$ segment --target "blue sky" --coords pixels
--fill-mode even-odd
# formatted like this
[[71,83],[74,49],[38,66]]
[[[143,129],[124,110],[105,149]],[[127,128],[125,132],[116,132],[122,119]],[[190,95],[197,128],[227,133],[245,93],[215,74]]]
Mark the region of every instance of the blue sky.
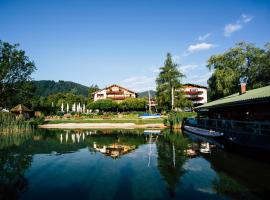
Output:
[[116,1],[92,0],[84,1],[78,0],[74,1],[62,0],[0,0],[0,39],[12,43],[20,43],[20,48],[24,49],[29,57],[35,62],[37,70],[33,76],[35,80],[69,80],[86,85],[97,84],[101,87],[116,83],[137,91],[142,91],[155,88],[155,79],[158,74],[158,68],[162,66],[167,52],[170,52],[186,76],[183,82],[190,82],[198,84],[207,85],[207,79],[211,74],[205,66],[207,60],[211,55],[224,52],[238,42],[243,41],[253,43],[261,48],[265,43],[270,42],[270,1],[251,0],[196,0],[175,0],[134,0]]

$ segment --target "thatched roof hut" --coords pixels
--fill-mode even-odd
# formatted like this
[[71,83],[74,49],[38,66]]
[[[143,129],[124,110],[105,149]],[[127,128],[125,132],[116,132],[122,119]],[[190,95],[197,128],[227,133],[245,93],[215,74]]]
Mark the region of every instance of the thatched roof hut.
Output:
[[18,104],[17,106],[13,107],[10,111],[13,113],[25,113],[32,112],[32,111],[22,104]]

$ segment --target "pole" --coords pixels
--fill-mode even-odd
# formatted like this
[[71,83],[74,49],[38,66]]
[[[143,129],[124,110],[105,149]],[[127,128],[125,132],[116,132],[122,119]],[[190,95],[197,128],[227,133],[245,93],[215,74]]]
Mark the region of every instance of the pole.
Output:
[[171,101],[172,111],[174,108],[174,87],[172,87],[171,96]]
[[149,105],[149,113],[151,113],[151,102],[150,91],[148,91],[148,95]]

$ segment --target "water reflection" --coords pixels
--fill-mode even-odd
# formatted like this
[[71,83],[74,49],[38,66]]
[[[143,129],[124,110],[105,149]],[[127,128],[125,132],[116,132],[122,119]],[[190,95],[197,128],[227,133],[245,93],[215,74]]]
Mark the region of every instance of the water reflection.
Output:
[[167,184],[167,188],[171,196],[175,196],[175,191],[176,187],[179,182],[180,178],[185,172],[183,168],[183,164],[184,164],[187,158],[185,152],[187,151],[188,145],[191,142],[186,138],[184,138],[182,134],[176,133],[169,131],[165,132],[164,131],[164,135],[163,140],[159,140],[156,145],[157,145],[158,157],[158,168],[160,172],[160,173],[164,178]]
[[100,198],[107,199],[161,199],[176,198],[223,199],[239,199],[262,198],[269,195],[270,187],[268,183],[270,176],[268,172],[270,164],[256,161],[247,157],[224,151],[224,145],[218,141],[212,141],[192,135],[168,130],[161,131],[119,130],[40,130],[33,134],[0,137],[0,199],[29,199],[64,198],[69,199],[73,198],[96,199]]

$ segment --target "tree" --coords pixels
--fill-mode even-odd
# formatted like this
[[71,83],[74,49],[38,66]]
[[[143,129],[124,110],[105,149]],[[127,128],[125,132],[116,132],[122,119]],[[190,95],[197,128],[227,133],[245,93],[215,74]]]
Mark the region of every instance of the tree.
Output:
[[34,89],[33,85],[31,81],[31,74],[36,70],[34,62],[29,60],[29,58],[25,55],[25,51],[18,49],[19,44],[12,45],[6,42],[2,42],[0,39],[0,106],[9,108],[19,103],[24,103],[28,104],[30,102],[28,101],[33,95]]
[[211,70],[215,70],[209,80],[208,80],[210,99],[213,100],[235,93],[239,91],[239,77],[248,77],[247,87],[251,89],[260,87],[265,86],[270,84],[270,44],[266,45],[265,49],[261,49],[254,46],[254,45],[243,42],[236,44],[236,47],[230,49],[226,52],[222,54],[210,56],[207,67]]
[[163,67],[160,68],[160,72],[158,78],[156,79],[157,87],[156,89],[157,91],[156,95],[159,108],[159,109],[166,110],[170,110],[172,101],[171,94],[172,88],[180,88],[181,86],[181,78],[185,77],[184,76],[178,69],[178,65],[177,64],[173,62],[172,57],[170,53],[168,53]]
[[32,99],[31,98],[32,109],[34,110],[38,110],[43,112],[46,114],[54,114],[58,111],[60,110],[62,103],[65,105],[64,109],[66,109],[66,104],[69,104],[69,109],[71,109],[73,104],[76,103],[76,104],[80,103],[81,105],[85,104],[87,99],[82,95],[76,95],[72,93],[56,93],[58,94],[54,94],[47,96],[49,97],[36,97]]
[[94,97],[93,93],[99,90],[99,89],[98,85],[92,85],[89,87],[88,94],[88,101],[89,103],[93,102],[94,98]]
[[98,100],[89,104],[88,107],[88,108],[93,110],[97,110],[97,109],[101,111],[117,111],[118,107],[118,103],[113,101],[114,100],[108,99],[100,99],[102,100]]
[[146,99],[142,98],[129,98],[124,100],[119,104],[119,108],[123,111],[141,111],[145,110],[147,102]]
[[185,174],[185,170],[183,167],[187,159],[187,157],[185,154],[186,151],[191,144],[189,140],[186,138],[184,138],[182,134],[172,132],[172,130],[166,129],[165,131],[164,129],[163,137],[158,140],[156,144],[157,150],[157,166],[161,176],[163,177],[166,182],[167,188],[172,198],[173,197],[175,196],[175,191],[181,177]]

